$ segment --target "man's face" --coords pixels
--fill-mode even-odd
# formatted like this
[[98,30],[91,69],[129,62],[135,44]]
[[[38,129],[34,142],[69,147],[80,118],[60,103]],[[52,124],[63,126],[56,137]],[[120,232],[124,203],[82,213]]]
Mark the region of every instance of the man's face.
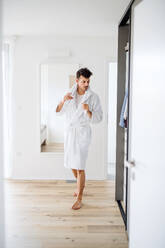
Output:
[[78,80],[77,78],[76,81],[78,85],[78,86],[82,91],[86,91],[88,88],[90,82],[90,78],[85,78],[85,77],[81,75]]

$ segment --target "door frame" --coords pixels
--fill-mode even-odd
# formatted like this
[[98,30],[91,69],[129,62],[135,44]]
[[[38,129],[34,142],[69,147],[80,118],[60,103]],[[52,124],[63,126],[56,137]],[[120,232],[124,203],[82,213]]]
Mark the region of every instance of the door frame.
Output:
[[[122,104],[124,99],[125,89],[125,84],[123,84],[123,78],[125,78],[125,67],[126,59],[125,62],[121,55],[122,52],[125,53],[125,51],[122,51],[121,44],[122,46],[128,42],[129,46],[128,69],[128,105],[127,112],[128,110],[127,121],[127,145],[126,150],[127,152],[126,157],[126,161],[130,160],[129,159],[129,138],[130,128],[129,124],[130,114],[130,106],[129,108],[130,100],[130,75],[131,41],[131,19],[132,5],[135,0],[132,0],[126,10],[118,25],[118,66],[117,75],[118,73],[117,84],[117,112],[116,135],[116,169],[115,192],[115,200],[116,200],[125,225],[125,229],[128,230],[128,210],[129,188],[128,190],[129,184],[129,172],[127,167],[126,170],[126,178],[125,201],[125,211],[121,202],[123,200],[124,168],[124,144],[125,146],[124,136],[125,130],[121,127],[119,127],[120,115]],[[129,19],[129,24],[126,23]]]

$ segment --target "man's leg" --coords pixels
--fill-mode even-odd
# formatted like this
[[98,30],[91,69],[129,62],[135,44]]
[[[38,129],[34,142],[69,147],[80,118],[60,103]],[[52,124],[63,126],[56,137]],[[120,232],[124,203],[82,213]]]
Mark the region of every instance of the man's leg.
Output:
[[77,179],[77,170],[76,169],[72,169],[72,171],[76,179]]
[[[72,169],[72,171],[76,179],[77,179],[77,169]],[[75,191],[73,195],[76,196],[77,196],[77,192]]]
[[77,201],[73,204],[72,209],[76,209],[75,210],[80,208],[81,207],[81,203],[83,194],[83,192],[85,185],[85,170],[77,170],[77,186],[78,192],[76,200]]
[[85,170],[78,170],[77,173],[77,185],[78,193],[77,198],[78,200],[82,200],[83,191],[85,186]]

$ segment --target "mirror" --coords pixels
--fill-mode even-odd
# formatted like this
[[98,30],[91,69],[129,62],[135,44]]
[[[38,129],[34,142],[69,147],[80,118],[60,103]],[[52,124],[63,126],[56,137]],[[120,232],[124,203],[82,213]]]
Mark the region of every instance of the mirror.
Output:
[[41,108],[40,115],[40,151],[43,152],[56,152],[56,153],[64,151],[64,120],[65,116],[56,116],[55,112],[58,104],[63,98],[68,89],[75,83],[75,76],[76,72],[79,68],[79,64],[73,63],[44,63],[40,65],[40,100],[41,98],[40,104]]

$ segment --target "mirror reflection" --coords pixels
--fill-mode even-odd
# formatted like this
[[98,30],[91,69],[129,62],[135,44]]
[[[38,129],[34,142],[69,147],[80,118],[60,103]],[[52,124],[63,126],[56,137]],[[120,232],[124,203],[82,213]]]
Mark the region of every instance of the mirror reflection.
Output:
[[65,116],[58,118],[54,112],[57,104],[68,88],[71,88],[75,82],[75,71],[78,70],[79,66],[78,64],[70,63],[44,63],[46,64],[41,64],[40,68],[40,72],[41,98],[41,107],[40,130],[40,142],[41,152],[64,152],[64,120]]

